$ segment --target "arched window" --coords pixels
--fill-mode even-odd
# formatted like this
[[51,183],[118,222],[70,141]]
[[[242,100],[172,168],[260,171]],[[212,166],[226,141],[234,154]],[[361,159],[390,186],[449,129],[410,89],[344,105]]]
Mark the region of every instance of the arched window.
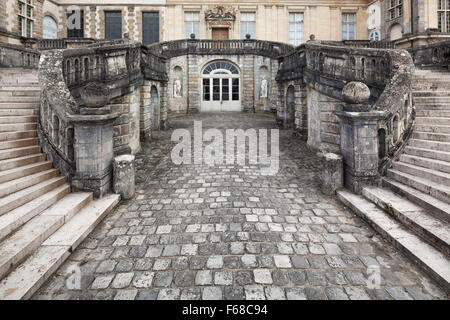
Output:
[[239,74],[239,72],[237,68],[232,64],[225,61],[217,61],[211,63],[204,69],[203,73],[204,75],[213,74],[230,74],[228,73],[235,74]]
[[375,29],[371,31],[369,35],[369,40],[374,41],[380,41],[381,39],[381,34],[379,30],[377,29]]
[[56,39],[57,37],[57,24],[55,20],[50,16],[45,16],[43,19],[42,23],[43,25],[43,30],[42,35],[43,39]]

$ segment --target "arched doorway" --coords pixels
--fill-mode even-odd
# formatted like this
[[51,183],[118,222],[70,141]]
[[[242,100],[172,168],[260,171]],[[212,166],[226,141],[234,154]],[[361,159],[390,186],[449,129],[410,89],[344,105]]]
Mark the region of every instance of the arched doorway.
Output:
[[157,88],[153,85],[151,88],[151,124],[152,130],[159,130],[160,128],[160,110],[158,92]]
[[292,85],[288,87],[286,97],[286,101],[285,120],[285,127],[288,128],[295,128],[295,89]]
[[241,99],[240,78],[239,69],[233,63],[226,61],[213,61],[206,65],[202,72],[201,78],[202,84],[202,93],[201,112],[207,112],[232,111],[241,111]]
[[42,35],[43,39],[56,39],[57,37],[57,24],[55,20],[50,16],[45,16],[43,19],[42,23],[43,25],[43,31]]

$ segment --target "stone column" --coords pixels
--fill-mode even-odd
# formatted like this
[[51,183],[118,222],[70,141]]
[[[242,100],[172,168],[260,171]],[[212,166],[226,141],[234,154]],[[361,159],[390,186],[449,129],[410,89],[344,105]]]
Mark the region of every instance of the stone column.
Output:
[[115,158],[113,162],[113,188],[115,193],[121,195],[122,199],[127,200],[132,199],[134,195],[135,191],[135,168],[134,161],[135,157],[132,155],[122,155]]
[[321,189],[324,194],[330,195],[334,195],[338,189],[343,188],[343,157],[339,155],[332,153],[326,153],[322,159],[322,168],[321,185]]
[[359,194],[364,186],[374,184],[379,180],[378,165],[378,140],[377,136],[378,122],[386,116],[386,111],[370,111],[371,105],[362,104],[370,98],[370,90],[365,84],[358,82],[351,82],[343,88],[343,95],[344,99],[347,104],[343,106],[343,111],[336,111],[335,113],[340,119],[341,151],[344,161],[344,183],[345,187]]
[[103,115],[81,115],[71,116],[70,119],[73,124],[75,140],[74,145],[75,152],[76,172],[72,180],[72,186],[75,191],[93,191],[94,197],[98,198],[104,195],[111,189],[112,173],[113,145],[113,121],[117,118],[117,114],[105,114]]

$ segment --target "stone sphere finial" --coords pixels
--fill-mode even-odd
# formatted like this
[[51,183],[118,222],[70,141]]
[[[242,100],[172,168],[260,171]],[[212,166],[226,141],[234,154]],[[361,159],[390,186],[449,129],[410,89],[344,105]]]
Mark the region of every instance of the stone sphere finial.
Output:
[[191,33],[190,36],[191,39],[195,39],[196,37],[195,33]]
[[366,102],[370,97],[370,90],[367,85],[361,82],[348,82],[342,90],[342,94],[344,101],[350,104],[362,104]]
[[246,39],[249,40],[251,39],[251,36],[248,32],[245,36]]
[[315,35],[313,34],[311,34],[310,37],[309,37],[311,41],[314,41],[315,39]]

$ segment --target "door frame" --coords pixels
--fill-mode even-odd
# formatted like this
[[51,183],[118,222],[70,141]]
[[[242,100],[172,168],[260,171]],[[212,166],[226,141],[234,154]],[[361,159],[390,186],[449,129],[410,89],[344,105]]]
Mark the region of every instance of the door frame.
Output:
[[[214,61],[209,61],[202,67],[199,79],[200,91],[200,111],[203,112],[224,112],[222,111],[237,112],[242,111],[242,102],[243,98],[242,93],[243,88],[242,79],[242,74],[240,68],[234,63],[228,60],[212,60]],[[232,74],[229,70],[220,68],[214,70],[209,74],[204,74],[204,70],[215,62],[224,62],[232,65],[237,70],[238,74]],[[225,100],[229,103],[223,103],[222,98],[223,79],[229,79],[229,100]],[[232,79],[239,79],[239,87],[238,91],[239,95],[239,100],[232,101]],[[213,100],[213,79],[220,79],[220,90],[219,92],[220,100],[216,101]],[[204,89],[203,80],[208,78],[210,82],[209,88],[210,92],[210,101],[204,101]]]

